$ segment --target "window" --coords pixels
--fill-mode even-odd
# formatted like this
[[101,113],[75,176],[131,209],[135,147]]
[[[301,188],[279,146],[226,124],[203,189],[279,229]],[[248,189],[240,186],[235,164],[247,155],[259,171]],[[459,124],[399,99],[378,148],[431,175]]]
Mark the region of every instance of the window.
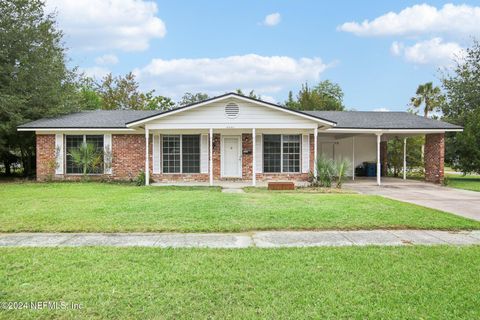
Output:
[[300,135],[284,135],[282,144],[283,146],[283,172],[300,172]]
[[182,173],[200,173],[200,135],[182,135]]
[[[71,153],[74,150],[80,148],[83,143],[92,144],[99,153],[103,153],[104,141],[104,135],[67,135],[65,139],[66,146],[65,150],[66,154],[66,174],[82,174],[83,170],[82,166],[74,163]],[[103,163],[101,165],[95,168],[89,168],[88,171],[89,174],[99,174],[103,173]]]
[[163,173],[180,173],[180,161],[181,157],[180,152],[180,136],[163,136],[162,148],[163,160]]
[[81,166],[75,164],[70,154],[71,154],[72,150],[79,148],[83,142],[84,138],[84,136],[80,135],[70,135],[66,136],[66,173],[69,174],[78,174],[82,173],[83,170],[82,170]]
[[300,172],[300,135],[263,135],[263,142],[264,166],[263,171],[267,173],[277,173],[284,172],[288,173],[293,172]]
[[264,156],[264,172],[281,172],[281,135],[264,135],[264,146],[263,150]]
[[200,135],[164,135],[162,138],[162,164],[164,173],[200,173]]

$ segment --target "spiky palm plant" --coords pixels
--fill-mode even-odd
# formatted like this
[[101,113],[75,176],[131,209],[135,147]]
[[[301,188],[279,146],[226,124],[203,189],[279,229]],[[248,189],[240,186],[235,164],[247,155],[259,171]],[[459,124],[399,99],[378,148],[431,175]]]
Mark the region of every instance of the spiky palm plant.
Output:
[[337,181],[336,182],[336,186],[337,188],[341,188],[346,176],[347,169],[348,171],[350,167],[350,163],[347,159],[343,159],[343,160],[336,164],[336,177]]
[[103,153],[96,148],[94,144],[88,143],[82,143],[79,147],[71,150],[69,154],[71,157],[75,165],[82,167],[82,173],[85,178],[89,172],[92,172],[101,166],[103,158]]

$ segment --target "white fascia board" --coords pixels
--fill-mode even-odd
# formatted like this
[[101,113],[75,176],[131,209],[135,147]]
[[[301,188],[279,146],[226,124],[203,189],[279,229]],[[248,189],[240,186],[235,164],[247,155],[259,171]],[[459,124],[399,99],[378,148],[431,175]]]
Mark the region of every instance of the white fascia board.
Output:
[[370,133],[374,134],[391,133],[417,133],[421,134],[428,133],[433,133],[456,132],[462,132],[464,129],[361,129],[339,128],[330,128],[325,130],[325,132],[340,133]]
[[102,132],[117,133],[115,132],[122,133],[141,133],[144,131],[138,131],[134,129],[127,128],[123,129],[122,128],[118,129],[106,128],[17,128],[17,131],[28,132],[28,131],[41,132],[41,133],[48,132]]
[[302,124],[275,123],[255,124],[256,125],[242,124],[211,123],[183,124],[169,123],[171,124],[148,124],[144,126],[150,130],[171,129],[207,129],[211,128],[216,129],[254,129],[252,128],[261,129],[313,129],[317,127],[317,124],[308,125]]
[[127,124],[128,128],[140,125],[147,122],[155,120],[182,112],[197,108],[205,105],[233,98],[241,100],[246,102],[263,106],[268,107],[272,109],[281,111],[317,122],[331,126],[337,125],[333,122],[325,120],[320,119],[309,115],[297,112],[280,107],[276,107],[267,103],[262,102],[231,94],[203,102],[187,107],[183,108],[179,108],[178,110],[174,110],[154,116]]

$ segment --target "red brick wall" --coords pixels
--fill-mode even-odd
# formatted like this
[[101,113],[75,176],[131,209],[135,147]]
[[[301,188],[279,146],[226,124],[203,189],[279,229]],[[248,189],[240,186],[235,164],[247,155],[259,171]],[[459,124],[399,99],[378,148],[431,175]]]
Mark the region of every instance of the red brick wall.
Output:
[[112,134],[112,178],[118,180],[126,180],[135,179],[141,170],[144,170],[145,166],[145,135],[141,134]]
[[387,156],[388,150],[388,146],[387,141],[381,141],[380,146],[380,155],[381,161],[380,161],[382,165],[381,168],[381,176],[387,176],[388,164],[388,154]]
[[247,180],[252,180],[253,164],[253,153],[252,155],[253,147],[252,134],[242,134],[242,179]]
[[425,180],[429,182],[438,183],[443,183],[444,175],[444,157],[445,149],[444,132],[439,134],[427,134],[425,137],[425,150],[424,154],[425,168]]
[[49,179],[54,179],[55,175],[55,136],[54,134],[48,134],[44,135],[36,135],[36,179],[39,181],[43,181]]

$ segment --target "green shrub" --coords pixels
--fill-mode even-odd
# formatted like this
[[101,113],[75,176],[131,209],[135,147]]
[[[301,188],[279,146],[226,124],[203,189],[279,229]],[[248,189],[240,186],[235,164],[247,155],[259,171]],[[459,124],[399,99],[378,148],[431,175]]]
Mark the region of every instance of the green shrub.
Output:
[[142,169],[138,174],[135,180],[136,185],[139,186],[143,186],[145,185],[146,177],[145,173]]
[[328,159],[323,156],[320,156],[317,161],[316,165],[317,173],[317,177],[314,177],[312,173],[310,173],[309,181],[310,181],[312,186],[317,187],[326,187],[330,188],[335,181],[336,188],[341,188],[344,181],[346,177],[346,173],[350,166],[350,162],[345,159],[338,163],[331,159]]

